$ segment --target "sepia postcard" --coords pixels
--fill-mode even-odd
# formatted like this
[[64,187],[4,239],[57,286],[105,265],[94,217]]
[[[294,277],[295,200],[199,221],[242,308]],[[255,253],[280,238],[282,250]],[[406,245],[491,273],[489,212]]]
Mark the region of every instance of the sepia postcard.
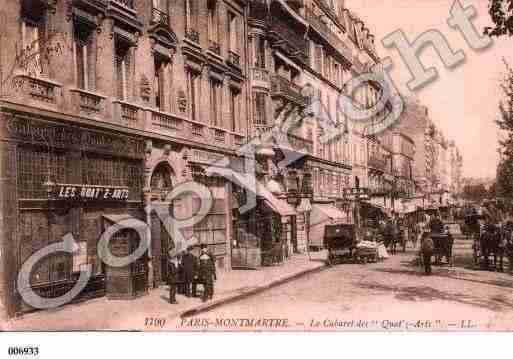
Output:
[[[508,331],[513,330],[513,33],[513,0],[0,0],[0,330],[7,332],[61,331],[276,332],[441,332]],[[37,356],[38,346],[9,346],[8,357]]]

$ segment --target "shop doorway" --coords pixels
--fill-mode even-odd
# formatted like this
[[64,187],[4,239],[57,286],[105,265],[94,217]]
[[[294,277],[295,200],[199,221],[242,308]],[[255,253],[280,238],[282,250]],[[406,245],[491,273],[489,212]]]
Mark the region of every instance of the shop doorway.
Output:
[[[112,266],[105,264],[106,295],[110,299],[129,299],[144,295],[148,292],[147,280],[148,272],[148,257],[146,252],[143,255],[127,265],[119,267]],[[112,255],[119,257],[126,257],[135,251],[139,247],[140,238],[135,230],[131,229],[122,229],[113,234],[109,244]]]
[[[170,236],[163,223],[161,218],[158,217],[157,213],[153,211],[150,218],[151,226],[152,247],[153,261],[153,274],[155,287],[167,283],[168,274],[169,252],[174,247]],[[174,216],[174,205],[170,202],[166,202],[166,198],[173,188],[173,182],[172,180],[174,172],[167,162],[161,162],[155,168],[151,176],[150,182],[151,192],[151,198],[153,206],[159,206],[164,210],[160,213],[164,213]]]

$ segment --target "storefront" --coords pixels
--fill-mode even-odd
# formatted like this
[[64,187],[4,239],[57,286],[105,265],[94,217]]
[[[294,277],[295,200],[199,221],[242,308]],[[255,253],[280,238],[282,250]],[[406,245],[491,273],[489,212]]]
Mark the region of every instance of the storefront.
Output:
[[232,268],[239,269],[247,269],[276,264],[285,261],[293,252],[294,243],[297,239],[296,220],[296,211],[283,199],[279,198],[262,183],[256,181],[256,206],[243,214],[239,211],[240,205],[246,202],[249,189],[245,189],[235,186],[234,194],[235,201],[239,203],[234,207],[233,224],[234,235],[231,248]]
[[[35,267],[30,277],[30,287],[41,296],[50,298],[57,297],[69,291],[77,281],[82,264],[91,264],[92,274],[87,285],[75,299],[81,299],[104,295],[106,291],[114,297],[123,298],[144,294],[147,289],[145,256],[131,267],[109,271],[97,255],[97,242],[103,232],[120,216],[144,220],[142,201],[142,186],[144,171],[144,152],[142,139],[107,132],[63,124],[55,121],[32,118],[21,114],[5,114],[1,122],[4,148],[3,158],[8,161],[4,193],[11,193],[4,200],[14,199],[13,213],[6,221],[5,225],[14,235],[10,237],[11,243],[3,247],[11,258],[7,264],[11,283],[15,282],[18,272],[25,261],[44,247],[63,240],[64,236],[71,234],[79,249],[72,254],[60,252],[44,257]],[[118,231],[111,240],[111,251],[122,255],[133,249],[140,239],[137,233]],[[9,291],[13,312],[23,312],[33,309],[21,300],[20,292],[26,289],[10,286]]]
[[332,223],[337,222],[349,223],[347,214],[338,209],[335,205],[328,203],[324,204],[316,203],[312,207],[310,218],[310,237],[309,246],[311,250],[319,250],[323,248],[323,242],[325,226]]

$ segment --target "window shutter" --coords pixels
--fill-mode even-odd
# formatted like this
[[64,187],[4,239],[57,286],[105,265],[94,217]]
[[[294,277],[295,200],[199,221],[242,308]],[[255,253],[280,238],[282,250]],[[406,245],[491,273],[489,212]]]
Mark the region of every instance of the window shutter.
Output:
[[124,87],[125,85],[125,95],[128,100],[131,96],[132,91],[131,90],[132,77],[131,70],[132,55],[131,53],[132,49],[128,49],[126,52],[124,60],[125,70],[124,68],[125,74],[125,79],[124,77],[125,82]]
[[198,30],[198,23],[199,9],[199,5],[200,1],[196,0],[189,0],[190,12],[191,27],[196,30]]
[[84,53],[83,50],[84,48],[80,39],[77,39],[75,43],[75,47],[76,51],[75,52],[76,60],[77,82],[77,84],[78,88],[85,89],[86,84],[85,83],[85,65],[83,61],[84,57]]
[[318,45],[315,45],[315,68],[318,72],[322,72],[322,46]]
[[122,70],[123,62],[123,58],[119,55],[121,54],[116,54],[115,57],[115,61],[116,81],[117,96],[119,99],[123,99],[123,68]]
[[96,88],[96,48],[95,44],[96,44],[95,40],[92,34],[87,45],[87,57],[88,89],[94,91]]

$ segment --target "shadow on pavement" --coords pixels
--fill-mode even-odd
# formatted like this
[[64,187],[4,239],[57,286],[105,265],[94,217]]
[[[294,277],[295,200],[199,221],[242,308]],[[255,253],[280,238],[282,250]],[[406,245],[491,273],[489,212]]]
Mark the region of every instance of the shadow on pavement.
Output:
[[[456,273],[452,270],[459,267],[457,265],[449,267],[445,264],[443,265],[433,265],[433,275],[445,277],[456,280],[459,280],[505,288],[509,288],[513,289],[513,279],[504,279],[502,278],[486,280],[478,277],[479,273],[489,273],[493,274],[494,272],[479,270],[472,267],[470,268],[463,268],[470,270],[466,272],[460,271]],[[373,270],[375,271],[393,274],[399,274],[417,276],[424,276],[422,268],[418,264],[417,260],[415,259],[409,261],[401,261],[401,269],[385,268],[378,268]]]
[[489,298],[481,298],[474,296],[461,293],[443,291],[427,286],[399,286],[393,285],[393,286],[377,283],[360,283],[356,285],[365,290],[373,290],[383,292],[390,292],[394,294],[396,299],[403,301],[413,301],[411,302],[428,301],[443,300],[450,301],[473,306],[476,306],[494,311],[501,311],[513,308],[513,299],[507,299],[503,296],[496,296]]

